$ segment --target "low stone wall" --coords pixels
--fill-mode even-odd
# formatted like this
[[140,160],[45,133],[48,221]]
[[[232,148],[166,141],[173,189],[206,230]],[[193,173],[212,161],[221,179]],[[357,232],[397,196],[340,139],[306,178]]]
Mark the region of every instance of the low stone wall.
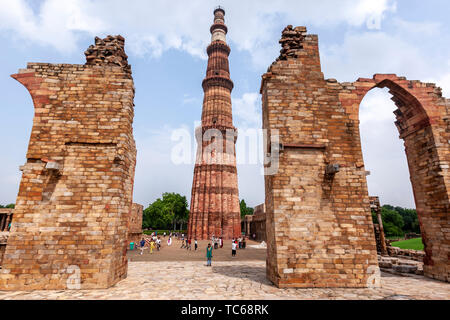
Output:
[[425,252],[423,251],[412,250],[402,249],[395,247],[388,246],[387,249],[389,256],[394,257],[400,257],[402,258],[416,261],[423,262],[423,258],[425,257]]
[[394,257],[378,256],[379,266],[382,271],[395,274],[405,274],[424,275],[423,266],[423,261],[414,261],[410,259],[401,257]]

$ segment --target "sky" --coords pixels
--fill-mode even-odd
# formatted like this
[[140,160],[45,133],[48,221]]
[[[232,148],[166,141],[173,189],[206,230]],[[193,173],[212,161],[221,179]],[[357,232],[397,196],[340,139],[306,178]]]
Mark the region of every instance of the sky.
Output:
[[[206,72],[207,57],[206,48],[210,40],[209,28],[212,23],[214,6],[221,5],[226,9],[227,38],[231,49],[230,62],[231,76],[235,85],[232,95],[234,123],[241,135],[237,142],[238,174],[240,198],[245,199],[248,205],[255,206],[264,202],[264,178],[261,172],[262,163],[256,161],[262,153],[260,140],[250,150],[245,135],[261,128],[261,98],[259,92],[262,75],[279,54],[281,31],[288,24],[307,27],[309,34],[318,34],[322,67],[325,77],[345,81],[354,81],[360,77],[371,77],[376,73],[394,73],[412,80],[437,83],[443,90],[444,96],[450,97],[450,24],[448,20],[450,2],[446,0],[320,0],[316,1],[286,0],[192,0],[187,2],[179,0],[130,0],[125,2],[117,0],[0,0],[0,122],[0,205],[15,202],[21,177],[19,167],[25,163],[34,112],[30,95],[24,87],[9,77],[30,62],[85,64],[85,48],[94,43],[94,37],[120,34],[126,38],[126,48],[136,88],[134,130],[138,153],[133,201],[147,206],[165,192],[177,192],[190,199],[193,174],[195,147],[193,133],[200,120],[203,95],[201,84]],[[372,89],[363,100],[360,110],[362,147],[367,170],[371,171],[368,181],[369,194],[380,196],[382,203],[411,208],[415,207],[403,143],[394,124],[394,106],[387,89]],[[180,144],[189,149],[182,162],[176,154]]]

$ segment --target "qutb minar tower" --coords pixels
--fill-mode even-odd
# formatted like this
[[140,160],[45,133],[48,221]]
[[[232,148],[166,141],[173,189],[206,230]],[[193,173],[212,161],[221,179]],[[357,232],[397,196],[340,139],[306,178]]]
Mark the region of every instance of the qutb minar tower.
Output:
[[214,23],[210,29],[212,36],[211,44],[207,47],[208,61],[207,74],[202,84],[204,92],[201,127],[196,128],[196,137],[198,144],[197,155],[193,181],[191,201],[191,208],[188,227],[188,236],[192,239],[196,238],[200,240],[209,239],[213,236],[228,239],[239,237],[241,233],[241,228],[235,145],[237,138],[237,129],[233,126],[232,117],[231,92],[233,88],[233,83],[230,78],[228,57],[230,53],[230,49],[226,42],[227,27],[224,20],[225,12],[221,7],[214,10]]

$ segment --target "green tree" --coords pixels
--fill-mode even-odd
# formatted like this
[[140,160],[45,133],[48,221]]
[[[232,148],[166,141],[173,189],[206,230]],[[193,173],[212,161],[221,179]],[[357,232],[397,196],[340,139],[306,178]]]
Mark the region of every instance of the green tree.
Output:
[[162,199],[159,198],[145,209],[143,215],[143,229],[176,229],[177,225],[182,229],[187,223],[189,215],[188,204],[186,197],[175,193],[164,193]]
[[247,215],[253,215],[254,213],[254,209],[249,207],[247,207],[245,200],[242,199],[240,202],[240,206],[241,218],[243,218]]
[[408,209],[399,207],[395,207],[394,210],[398,212],[402,217],[404,222],[404,225],[402,229],[405,233],[420,233],[420,229],[418,220],[417,211],[413,209]]
[[15,204],[9,204],[5,206],[4,205],[0,205],[0,208],[4,208],[13,209],[15,208]]
[[383,223],[383,225],[386,236],[400,236],[404,235],[403,229],[404,223],[403,218],[393,207],[389,205],[386,205],[382,207],[381,212]]

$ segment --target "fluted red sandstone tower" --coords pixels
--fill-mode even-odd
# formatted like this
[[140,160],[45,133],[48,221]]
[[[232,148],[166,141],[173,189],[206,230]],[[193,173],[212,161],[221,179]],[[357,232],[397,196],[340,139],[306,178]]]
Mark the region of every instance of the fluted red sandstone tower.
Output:
[[204,96],[201,127],[196,129],[196,138],[198,142],[197,158],[194,173],[191,202],[191,210],[188,227],[189,238],[208,239],[212,236],[222,236],[225,240],[241,235],[239,199],[236,164],[235,145],[237,137],[237,129],[233,126],[232,119],[231,92],[233,88],[233,83],[230,78],[228,57],[230,53],[230,49],[226,42],[227,27],[224,22],[225,11],[221,8],[217,8],[214,12],[214,23],[211,27],[212,40],[207,49],[209,58],[206,77],[203,82]]

